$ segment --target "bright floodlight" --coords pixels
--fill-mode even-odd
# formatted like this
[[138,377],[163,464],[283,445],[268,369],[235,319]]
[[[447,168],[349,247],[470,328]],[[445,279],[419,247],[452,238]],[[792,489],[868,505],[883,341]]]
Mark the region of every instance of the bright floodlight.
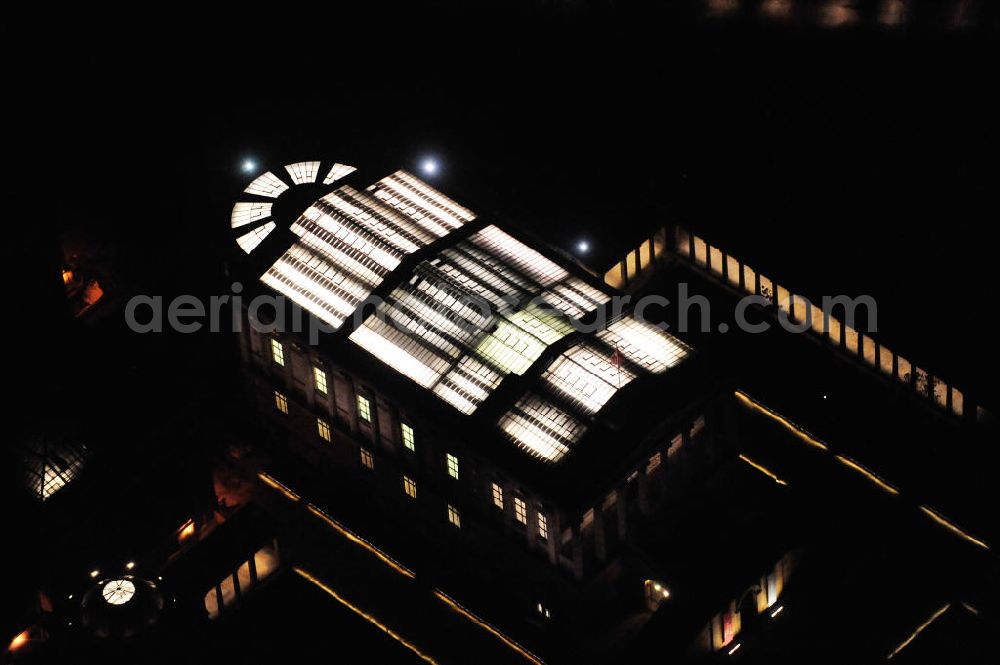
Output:
[[579,253],[583,254],[589,252],[590,248],[589,242],[585,241],[580,241],[577,245],[577,249]]
[[425,158],[421,163],[421,169],[424,174],[429,175],[433,175],[437,173],[439,169],[439,164],[435,159],[431,158]]
[[257,167],[255,161],[251,159],[245,159],[243,162],[241,167],[243,172],[247,173],[251,173],[255,171]]

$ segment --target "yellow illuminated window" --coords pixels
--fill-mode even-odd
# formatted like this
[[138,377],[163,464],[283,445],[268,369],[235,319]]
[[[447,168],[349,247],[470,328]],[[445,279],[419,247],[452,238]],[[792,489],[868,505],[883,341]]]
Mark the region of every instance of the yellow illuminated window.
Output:
[[448,519],[450,523],[456,527],[461,528],[461,522],[459,512],[455,507],[449,505],[447,506],[448,514]]
[[328,442],[332,442],[331,432],[329,424],[325,421],[321,419],[317,419],[317,426],[320,437],[324,440]]
[[543,513],[538,513],[537,518],[538,534],[540,538],[544,539],[548,539],[548,531],[547,518]]
[[321,369],[314,367],[313,371],[316,390],[323,394],[327,394],[328,390],[326,373]]
[[358,415],[363,421],[371,422],[371,415],[370,402],[365,396],[357,395]]
[[527,514],[526,505],[523,499],[516,497],[514,498],[515,516],[518,522],[525,525],[527,524]]
[[271,342],[271,346],[272,358],[275,363],[283,367],[285,363],[283,349],[283,345],[279,341],[272,339]]
[[494,505],[502,510],[504,507],[504,498],[503,491],[502,487],[498,484],[494,482],[492,485],[492,494]]
[[457,480],[459,476],[458,463],[458,458],[454,455],[448,453],[446,456],[448,472],[449,476]]
[[275,391],[274,395],[275,399],[276,408],[284,414],[288,414],[288,405],[287,398],[280,391]]
[[371,452],[366,449],[362,448],[360,451],[360,456],[362,465],[366,468],[370,470],[374,468],[373,459]]
[[412,451],[415,451],[415,439],[412,427],[402,422],[401,427],[401,434],[403,443],[405,448]]
[[415,481],[405,475],[403,478],[404,492],[411,498],[416,498],[416,485]]

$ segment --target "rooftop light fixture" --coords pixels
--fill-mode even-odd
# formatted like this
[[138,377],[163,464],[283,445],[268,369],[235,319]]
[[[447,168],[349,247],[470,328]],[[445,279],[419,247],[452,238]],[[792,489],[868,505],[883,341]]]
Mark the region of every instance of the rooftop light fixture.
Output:
[[421,163],[420,167],[422,172],[426,175],[436,175],[439,170],[439,164],[435,158],[425,158]]

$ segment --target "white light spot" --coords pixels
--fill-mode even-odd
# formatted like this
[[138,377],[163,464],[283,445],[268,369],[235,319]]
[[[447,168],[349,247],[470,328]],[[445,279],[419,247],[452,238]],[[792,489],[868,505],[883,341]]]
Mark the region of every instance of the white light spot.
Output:
[[589,242],[585,241],[580,241],[577,245],[577,251],[582,254],[586,254],[590,250],[590,246]]
[[422,172],[426,175],[434,175],[438,172],[439,168],[439,164],[435,159],[431,158],[425,158],[421,163],[421,168]]
[[256,171],[257,167],[256,162],[251,159],[245,159],[242,163],[241,168],[244,173],[251,173]]

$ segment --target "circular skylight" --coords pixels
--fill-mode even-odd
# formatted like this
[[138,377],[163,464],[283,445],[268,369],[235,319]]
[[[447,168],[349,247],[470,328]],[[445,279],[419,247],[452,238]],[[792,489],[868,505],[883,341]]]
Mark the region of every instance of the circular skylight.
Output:
[[128,603],[134,595],[136,590],[135,586],[132,581],[125,579],[118,579],[107,582],[102,589],[102,595],[106,602],[113,605],[122,605]]

